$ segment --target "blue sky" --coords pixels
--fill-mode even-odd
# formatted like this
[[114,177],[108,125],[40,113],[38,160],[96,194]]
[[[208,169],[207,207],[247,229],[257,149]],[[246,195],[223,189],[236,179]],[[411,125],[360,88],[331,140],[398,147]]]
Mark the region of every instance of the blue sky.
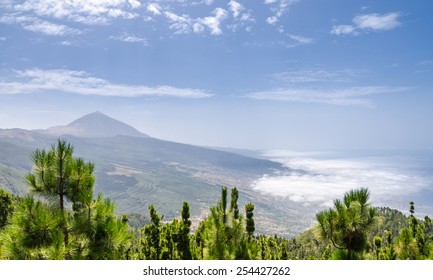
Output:
[[154,137],[192,144],[257,149],[355,149],[388,148],[398,149],[433,148],[433,32],[432,3],[428,1],[345,1],[281,0],[234,1],[202,0],[188,1],[176,0],[154,1],[132,0],[3,0],[0,5],[0,128],[43,128],[68,123],[81,116],[98,110],[127,123]]

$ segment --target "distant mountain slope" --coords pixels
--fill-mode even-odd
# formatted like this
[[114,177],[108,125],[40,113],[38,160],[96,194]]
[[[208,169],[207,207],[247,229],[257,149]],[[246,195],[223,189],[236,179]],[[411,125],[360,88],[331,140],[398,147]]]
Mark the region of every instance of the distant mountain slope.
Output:
[[52,127],[47,129],[46,132],[53,135],[71,135],[81,137],[111,137],[119,135],[138,137],[148,137],[147,135],[142,133],[131,126],[107,116],[99,111],[86,115],[76,120],[65,126],[58,126]]
[[47,138],[52,138],[52,136],[45,134],[42,130],[42,132],[27,130],[17,128],[11,129],[0,129],[0,141],[12,143],[16,145],[22,145],[28,147],[39,147],[47,142]]
[[294,203],[286,199],[263,195],[251,187],[252,183],[266,174],[290,171],[280,163],[224,151],[161,140],[147,136],[128,125],[97,112],[83,117],[65,126],[43,130],[31,131],[19,129],[0,129],[0,187],[13,192],[26,193],[26,186],[23,175],[31,170],[32,166],[30,155],[37,148],[48,148],[60,138],[65,138],[75,147],[74,155],[95,163],[96,192],[102,192],[117,203],[117,212],[139,212],[147,215],[149,205],[153,204],[167,220],[178,216],[184,200],[190,203],[192,218],[198,221],[209,211],[209,207],[215,204],[220,197],[221,186],[236,187],[241,192],[240,200],[242,210],[244,204],[251,202],[256,205],[255,214],[258,232],[289,236],[296,234],[309,227],[315,211],[311,206]]

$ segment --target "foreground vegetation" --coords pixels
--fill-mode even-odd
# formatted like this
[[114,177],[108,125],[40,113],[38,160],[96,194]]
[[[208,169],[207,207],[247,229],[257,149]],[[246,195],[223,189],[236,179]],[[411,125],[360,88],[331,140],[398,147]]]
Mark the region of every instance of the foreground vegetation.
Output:
[[32,157],[34,168],[26,177],[32,194],[25,197],[14,196],[0,189],[0,259],[136,259],[167,260],[180,259],[184,260],[219,259],[260,259],[267,260],[290,259],[382,259],[386,260],[403,259],[433,259],[433,228],[431,220],[427,216],[422,220],[415,218],[415,205],[410,203],[410,216],[406,217],[401,212],[387,208],[375,208],[369,202],[370,194],[367,188],[356,189],[345,194],[342,200],[336,199],[332,208],[316,214],[317,223],[313,228],[292,239],[275,236],[255,235],[254,205],[249,203],[241,210],[238,203],[239,191],[222,187],[220,200],[210,208],[209,214],[193,230],[188,203],[183,203],[180,217],[166,222],[153,205],[149,205],[149,219],[142,219],[143,215],[133,214],[118,216],[114,213],[115,204],[101,194],[94,196],[94,165],[73,156],[73,147],[65,141],[60,140],[48,150],[36,150]]

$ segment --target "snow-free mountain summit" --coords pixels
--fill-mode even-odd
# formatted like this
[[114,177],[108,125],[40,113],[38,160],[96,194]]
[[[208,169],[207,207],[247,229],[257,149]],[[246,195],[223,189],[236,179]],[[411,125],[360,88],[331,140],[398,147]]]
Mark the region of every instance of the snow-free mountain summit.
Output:
[[52,127],[47,129],[46,132],[53,135],[70,135],[79,137],[92,138],[98,138],[120,136],[147,137],[149,136],[143,133],[142,133],[133,127],[120,121],[114,119],[98,111],[86,115],[76,120],[65,126],[58,126]]

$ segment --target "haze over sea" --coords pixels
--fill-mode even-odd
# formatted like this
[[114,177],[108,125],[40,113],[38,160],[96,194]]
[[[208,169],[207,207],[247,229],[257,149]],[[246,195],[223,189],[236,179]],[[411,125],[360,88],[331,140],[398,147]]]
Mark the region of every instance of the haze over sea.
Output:
[[265,157],[284,164],[292,170],[284,174],[279,173],[266,175],[254,183],[252,187],[257,190],[266,194],[288,198],[292,201],[307,205],[327,207],[331,206],[334,199],[343,197],[344,193],[354,188],[367,187],[371,193],[371,202],[376,206],[386,206],[397,209],[407,213],[409,208],[409,201],[415,201],[416,216],[433,215],[433,150],[390,151],[392,150],[346,151],[297,152],[288,150],[271,150],[260,153]]

